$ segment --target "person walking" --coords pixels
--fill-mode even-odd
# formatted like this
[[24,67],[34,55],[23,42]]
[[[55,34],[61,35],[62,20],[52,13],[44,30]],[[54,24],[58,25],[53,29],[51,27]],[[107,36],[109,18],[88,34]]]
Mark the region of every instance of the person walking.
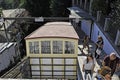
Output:
[[95,56],[96,60],[97,58],[98,60],[103,49],[104,41],[103,43],[103,38],[100,36],[98,36],[98,39],[96,43]]
[[83,46],[82,51],[83,53],[84,48],[86,48],[87,46],[89,52],[89,38],[87,34],[86,36],[84,36],[83,42]]
[[95,62],[93,56],[90,54],[88,54],[86,59],[85,59],[83,64],[82,71],[86,73],[85,74],[84,76],[86,80],[87,74],[90,74],[92,78],[93,71],[94,73]]

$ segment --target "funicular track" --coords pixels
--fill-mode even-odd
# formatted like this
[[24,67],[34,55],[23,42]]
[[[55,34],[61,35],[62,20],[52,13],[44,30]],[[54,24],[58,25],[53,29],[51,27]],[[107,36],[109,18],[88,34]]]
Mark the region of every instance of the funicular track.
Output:
[[25,63],[28,58],[26,56],[24,59],[23,58],[21,62],[20,62],[15,66],[4,74],[0,77],[1,78],[5,78],[3,79],[10,78],[14,78],[12,79],[16,78],[20,78],[21,77],[21,73],[20,69],[23,64]]

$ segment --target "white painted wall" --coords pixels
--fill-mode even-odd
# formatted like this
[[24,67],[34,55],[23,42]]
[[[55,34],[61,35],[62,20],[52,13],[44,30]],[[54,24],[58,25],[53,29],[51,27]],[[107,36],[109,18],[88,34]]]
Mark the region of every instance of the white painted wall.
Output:
[[96,24],[95,22],[93,28],[92,33],[91,40],[95,42],[97,41],[97,39],[98,35],[102,36],[102,37],[104,41],[104,47],[103,48],[106,53],[109,54],[114,51],[115,52],[117,53],[111,44],[105,36],[101,31],[97,25]]
[[86,34],[87,35],[90,37],[90,34],[91,22],[90,20],[82,20],[81,23],[81,28]]

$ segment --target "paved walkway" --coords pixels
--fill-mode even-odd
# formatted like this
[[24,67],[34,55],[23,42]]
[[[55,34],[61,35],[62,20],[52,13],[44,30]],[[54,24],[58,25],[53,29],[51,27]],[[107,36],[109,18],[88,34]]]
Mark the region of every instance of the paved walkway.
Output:
[[[82,69],[83,63],[86,58],[86,54],[87,54],[88,54],[87,48],[82,51],[85,53],[85,54],[82,54],[81,50],[80,50],[83,46],[84,45],[80,44],[78,46],[78,64],[79,64],[82,75],[83,77],[84,73],[83,74]],[[94,72],[95,71],[93,75],[93,77],[97,76],[96,75],[97,70],[100,69],[101,63],[105,55],[105,53],[101,53],[104,54],[100,56],[100,60],[96,60],[98,61],[95,60],[95,66]],[[90,42],[89,47],[90,45],[90,54],[93,54],[94,57],[94,52],[95,46],[93,42]],[[95,80],[96,79],[94,79],[94,80]]]
[[[79,39],[79,43],[78,43],[78,65],[79,65],[81,73],[78,74],[81,75],[83,77],[84,76],[84,73],[82,71],[83,62],[86,59],[86,55],[84,55],[82,53],[81,50],[83,48],[83,43],[82,43],[82,40],[85,35],[85,33],[80,29],[80,27],[78,27],[76,28],[76,31],[77,32],[80,39]],[[100,69],[101,63],[106,55],[106,53],[104,51],[102,51],[102,54],[100,55],[100,59],[96,61],[95,61],[95,69],[94,70],[95,72],[93,73],[93,79],[92,80],[96,80],[95,76],[96,76],[97,70]],[[94,57],[94,51],[95,51],[95,43],[94,42],[90,41],[89,46],[90,47],[90,53],[93,54]],[[113,75],[112,80],[120,80],[117,75]],[[87,49],[84,49],[84,51],[83,51],[85,54],[88,54],[88,52]],[[79,79],[79,80],[82,80],[82,79]],[[82,73],[82,74],[81,74]]]
[[[76,33],[77,32],[80,39],[79,38],[78,49],[78,64],[80,68],[80,70],[82,74],[80,75],[84,76],[84,72],[83,74],[82,69],[83,63],[86,58],[86,54],[88,54],[87,48],[86,48],[83,50],[84,54],[81,52],[81,50],[83,47],[83,45],[82,40],[85,35],[85,33],[79,28],[81,27],[77,27],[76,29]],[[93,75],[94,78],[96,75],[97,70],[100,69],[101,63],[103,59],[106,55],[103,50],[101,57],[100,55],[100,59],[96,61],[95,59],[95,67],[94,71],[95,71]],[[95,46],[95,42],[94,44],[91,40],[89,44],[90,50],[90,52],[88,52],[94,56]],[[95,79],[96,78],[92,79],[95,80]]]

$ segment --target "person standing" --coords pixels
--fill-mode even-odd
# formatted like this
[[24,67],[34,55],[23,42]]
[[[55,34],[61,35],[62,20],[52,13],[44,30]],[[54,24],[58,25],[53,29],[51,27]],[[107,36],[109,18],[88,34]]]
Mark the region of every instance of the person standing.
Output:
[[103,49],[104,41],[103,43],[103,38],[100,36],[98,36],[98,39],[96,43],[95,56],[96,60],[97,58],[98,60]]
[[111,68],[111,76],[112,76],[117,68],[117,67],[119,64],[120,59],[118,58],[114,52],[113,52],[108,56],[106,56],[102,63],[103,66],[107,66]]
[[82,69],[83,72],[85,72],[85,75],[84,76],[86,80],[87,74],[90,74],[91,76],[91,78],[94,71],[95,63],[93,56],[90,54],[88,55],[87,56],[87,57],[84,61]]
[[84,36],[83,42],[83,46],[82,51],[83,53],[84,48],[86,48],[87,46],[89,52],[89,38],[87,34],[86,36]]

